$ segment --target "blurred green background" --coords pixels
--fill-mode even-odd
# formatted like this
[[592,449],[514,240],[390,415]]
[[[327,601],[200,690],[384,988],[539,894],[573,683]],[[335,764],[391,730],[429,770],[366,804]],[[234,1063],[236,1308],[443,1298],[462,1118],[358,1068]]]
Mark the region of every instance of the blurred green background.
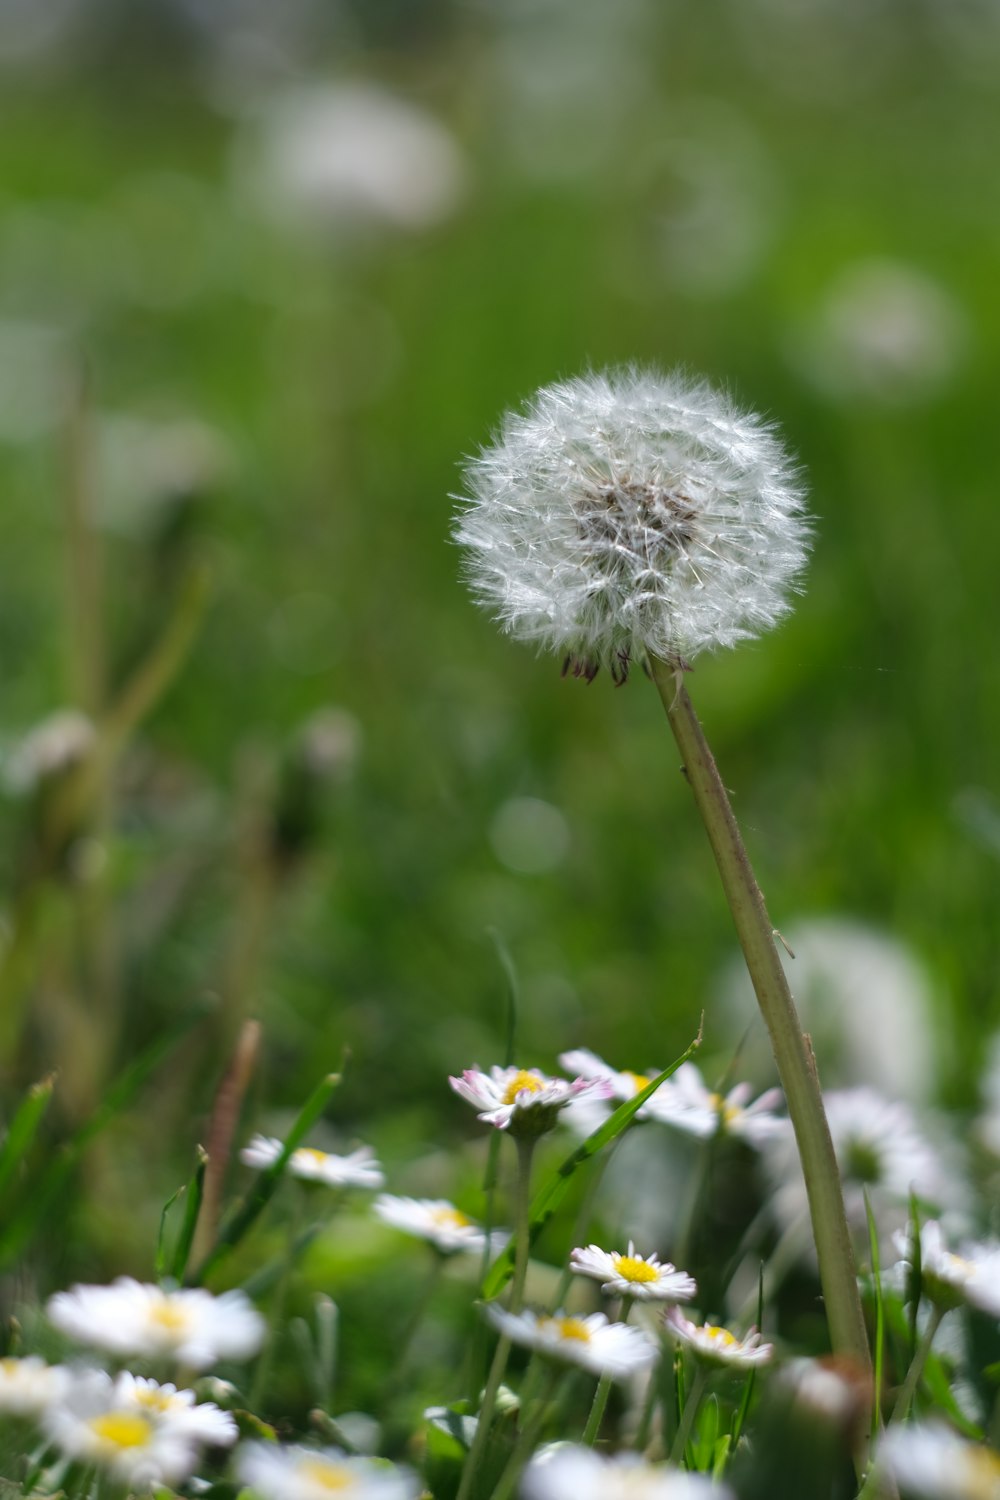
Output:
[[[779,927],[844,915],[909,944],[930,977],[937,1099],[967,1108],[997,1019],[1000,691],[996,422],[1000,208],[996,184],[1000,10],[992,0],[730,0],[706,5],[669,0],[171,0],[142,6],[101,0],[0,0],[0,459],[6,562],[0,608],[6,793],[0,811],[7,910],[5,1097],[57,1066],[56,1134],[87,1117],[109,1080],[192,1001],[216,995],[216,1009],[142,1090],[115,1132],[85,1241],[61,1246],[60,1274],[142,1260],[161,1201],[186,1171],[243,1015],[265,1027],[251,1118],[276,1128],[348,1046],[353,1060],[331,1115],[343,1138],[374,1141],[406,1190],[406,1163],[477,1129],[444,1075],[502,1058],[506,986],[494,932],[520,976],[519,1061],[551,1067],[560,1049],[587,1044],[622,1068],[666,1063],[688,1043],[705,1008],[705,1068],[725,1068],[752,1013],[717,1000],[733,945],[730,923],[654,689],[637,673],[625,689],[560,681],[558,664],[505,639],[468,601],[449,531],[461,462],[537,384],[617,361],[703,372],[779,422],[807,477],[818,526],[807,591],[777,634],[721,659],[700,659],[691,684]],[[208,603],[189,654],[99,786],[55,838],[43,833],[52,781],[30,730],[60,708],[100,718],[184,610],[191,576],[208,578]]]

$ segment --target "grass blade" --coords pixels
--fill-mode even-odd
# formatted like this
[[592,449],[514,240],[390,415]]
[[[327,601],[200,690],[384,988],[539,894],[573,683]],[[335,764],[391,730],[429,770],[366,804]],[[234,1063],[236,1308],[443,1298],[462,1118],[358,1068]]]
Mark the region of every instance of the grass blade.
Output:
[[17,1109],[0,1149],[0,1195],[4,1192],[17,1168],[31,1146],[51,1099],[55,1081],[55,1074],[50,1074],[45,1078],[31,1087]]

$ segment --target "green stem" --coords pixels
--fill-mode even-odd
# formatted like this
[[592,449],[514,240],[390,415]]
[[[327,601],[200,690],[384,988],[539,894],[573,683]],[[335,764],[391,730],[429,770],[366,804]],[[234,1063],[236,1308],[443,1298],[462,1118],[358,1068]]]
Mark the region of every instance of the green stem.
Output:
[[583,1445],[592,1447],[595,1443],[606,1408],[612,1384],[612,1377],[605,1373],[599,1379],[588,1420],[581,1439]]
[[523,1423],[519,1437],[491,1496],[491,1500],[507,1500],[514,1488],[528,1457],[535,1448],[549,1404],[557,1373],[556,1369],[550,1369],[544,1386],[534,1405],[530,1415]]
[[[515,1137],[518,1159],[515,1225],[515,1261],[509,1310],[516,1314],[521,1310],[528,1267],[529,1251],[531,1164],[535,1141],[534,1137]],[[497,1396],[505,1371],[510,1348],[510,1339],[501,1334],[494,1356],[481,1405],[475,1434],[463,1472],[456,1500],[468,1500],[473,1482],[484,1455],[491,1427]]]
[[684,685],[679,664],[653,658],[650,669],[683,760],[684,771],[707,831],[771,1044],[794,1131],[806,1185],[821,1282],[833,1350],[870,1372],[871,1362],[839,1172],[824,1106],[811,1045],[802,1030],[774,939],[774,931],[718,769]]
[[944,1314],[945,1310],[934,1306],[925,1331],[915,1351],[902,1386],[894,1405],[890,1420],[894,1423],[904,1421],[919,1384],[922,1373]]
[[691,1434],[706,1382],[707,1374],[705,1367],[699,1363],[695,1369],[694,1377],[686,1397],[678,1427],[672,1446],[670,1456],[671,1463],[678,1464],[682,1462],[687,1444]]

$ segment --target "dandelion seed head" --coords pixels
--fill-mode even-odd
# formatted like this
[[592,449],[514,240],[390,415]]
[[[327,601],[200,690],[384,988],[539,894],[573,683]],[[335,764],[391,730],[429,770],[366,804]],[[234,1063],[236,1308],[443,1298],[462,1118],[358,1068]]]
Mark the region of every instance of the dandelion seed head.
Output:
[[625,368],[558,383],[541,389],[521,413],[507,413],[495,442],[470,462],[464,474],[468,492],[454,535],[467,550],[466,571],[474,593],[508,633],[565,656],[576,674],[591,678],[601,664],[623,681],[632,660],[685,657],[758,635],[783,617],[805,562],[809,531],[795,469],[771,427],[755,414],[741,412],[726,394],[680,376]]

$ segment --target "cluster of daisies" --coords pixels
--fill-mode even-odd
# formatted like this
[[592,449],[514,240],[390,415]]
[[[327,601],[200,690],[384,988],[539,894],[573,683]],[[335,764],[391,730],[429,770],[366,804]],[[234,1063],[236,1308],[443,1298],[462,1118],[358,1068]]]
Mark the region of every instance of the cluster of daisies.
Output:
[[[265,1500],[317,1500],[333,1491],[358,1500],[415,1500],[422,1482],[410,1468],[328,1446],[280,1443],[258,1417],[238,1409],[238,1388],[206,1372],[244,1366],[260,1353],[267,1332],[263,1317],[241,1290],[222,1293],[121,1279],[108,1286],[76,1286],[49,1299],[47,1321],[81,1355],[53,1365],[32,1354],[0,1361],[0,1419],[19,1439],[25,1489],[84,1496],[97,1476],[123,1494],[182,1487],[194,1494],[209,1476],[227,1475]],[[517,1345],[552,1370],[574,1368],[598,1382],[587,1443],[530,1444],[514,1478],[524,1500],[577,1500],[643,1494],[649,1500],[688,1500],[703,1493],[727,1500],[744,1490],[739,1469],[701,1463],[693,1446],[706,1393],[751,1380],[774,1364],[761,1402],[779,1398],[823,1417],[857,1453],[859,1416],[871,1401],[854,1372],[788,1355],[737,1315],[726,1322],[685,1315],[700,1298],[695,1276],[629,1239],[624,1249],[582,1244],[569,1255],[568,1272],[597,1284],[608,1302],[607,1311],[525,1308],[519,1294],[484,1305],[501,1350]],[[481,1120],[523,1145],[564,1124],[578,1135],[598,1129],[617,1103],[637,1098],[659,1075],[614,1070],[593,1054],[575,1050],[560,1059],[573,1077],[554,1078],[532,1068],[469,1069],[449,1082]],[[964,1307],[1000,1321],[1000,1244],[954,1239],[947,1220],[908,1224],[905,1215],[893,1236],[897,1261],[883,1272],[884,1295],[915,1299],[921,1338],[894,1415],[905,1417],[942,1323]],[[775,1211],[790,1184],[789,1128],[774,1089],[754,1099],[748,1084],[713,1092],[693,1064],[687,1062],[643,1101],[634,1120],[664,1123],[700,1140],[729,1134],[769,1159]],[[287,1157],[287,1173],[330,1188],[376,1191],[372,1210],[385,1224],[425,1241],[440,1258],[472,1253],[484,1266],[509,1243],[507,1232],[485,1228],[447,1200],[407,1198],[384,1193],[385,1175],[370,1146],[342,1155],[299,1146]],[[1000,1495],[1000,1461],[992,1450],[942,1424],[897,1420],[876,1446],[871,1494],[972,1497]],[[853,1172],[871,1193],[907,1195],[916,1179],[929,1188],[942,1168],[902,1108],[861,1090],[830,1096],[830,1115],[849,1195]],[[618,1382],[634,1416],[617,1430],[637,1451],[611,1454],[596,1446],[610,1384]],[[281,1140],[255,1135],[241,1153],[245,1165],[265,1171],[286,1153]],[[654,1418],[664,1358],[673,1363],[677,1398],[673,1418]],[[487,1387],[471,1432],[489,1433],[498,1392]],[[464,1464],[475,1465],[474,1436]]]

